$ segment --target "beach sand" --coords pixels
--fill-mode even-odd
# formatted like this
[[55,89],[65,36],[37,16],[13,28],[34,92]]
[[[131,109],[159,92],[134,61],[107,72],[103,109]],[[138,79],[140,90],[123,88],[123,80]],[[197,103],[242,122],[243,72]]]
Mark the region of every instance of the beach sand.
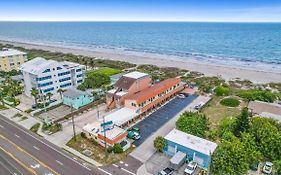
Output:
[[24,43],[20,42],[4,41],[0,41],[1,43],[6,44],[11,44],[15,46],[23,47],[27,49],[38,49],[56,52],[70,53],[80,55],[95,57],[102,59],[106,59],[124,61],[136,64],[149,64],[158,66],[163,67],[176,67],[189,70],[194,71],[200,72],[208,76],[218,76],[226,80],[230,80],[232,79],[239,78],[242,80],[249,80],[255,83],[268,83],[270,82],[281,83],[281,72],[274,72],[264,71],[242,68],[238,68],[232,67],[206,63],[202,62],[198,62],[186,60],[176,59],[171,56],[147,54],[142,54],[119,52],[100,51],[90,50],[86,48],[78,48],[62,46],[58,46],[42,44]]

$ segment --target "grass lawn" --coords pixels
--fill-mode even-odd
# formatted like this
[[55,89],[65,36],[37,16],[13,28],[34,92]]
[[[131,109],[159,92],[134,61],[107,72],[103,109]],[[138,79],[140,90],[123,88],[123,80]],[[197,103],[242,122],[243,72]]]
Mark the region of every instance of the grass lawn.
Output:
[[8,109],[8,108],[2,105],[0,105],[0,110],[3,110]]
[[93,72],[98,73],[108,76],[110,76],[123,72],[121,70],[112,68],[111,68],[106,67],[102,68]]
[[84,138],[82,138],[80,134],[76,136],[77,141],[75,142],[73,138],[67,143],[67,147],[68,146],[78,151],[83,154],[82,152],[87,149],[88,150],[89,150],[93,153],[91,157],[92,159],[104,165],[109,164],[115,163],[125,159],[130,152],[132,152],[133,148],[131,148],[124,152],[119,154],[109,153],[108,154],[107,159],[105,156],[105,152],[104,148],[94,141]]
[[202,111],[209,119],[211,123],[211,127],[216,127],[223,118],[230,116],[235,116],[239,115],[242,108],[245,107],[246,104],[243,102],[241,102],[240,106],[236,107],[229,107],[221,105],[220,102],[224,97],[222,97],[214,96],[210,102],[202,109]]
[[37,133],[38,130],[40,126],[40,123],[37,123],[33,125],[30,129],[30,131],[34,132],[32,133]]

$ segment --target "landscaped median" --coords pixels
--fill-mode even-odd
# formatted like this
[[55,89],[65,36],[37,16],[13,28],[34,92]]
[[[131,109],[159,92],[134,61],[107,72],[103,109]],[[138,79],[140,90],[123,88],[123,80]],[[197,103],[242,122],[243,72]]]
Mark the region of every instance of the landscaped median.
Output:
[[80,134],[76,136],[76,142],[74,138],[72,138],[66,145],[69,147],[90,158],[103,165],[105,165],[115,163],[125,159],[126,158],[128,154],[132,152],[134,148],[132,148],[132,147],[125,151],[120,153],[113,153],[115,152],[111,149],[107,149],[107,153],[105,150],[105,148],[104,148],[97,143],[96,141],[92,140],[90,140],[81,136],[81,134]]

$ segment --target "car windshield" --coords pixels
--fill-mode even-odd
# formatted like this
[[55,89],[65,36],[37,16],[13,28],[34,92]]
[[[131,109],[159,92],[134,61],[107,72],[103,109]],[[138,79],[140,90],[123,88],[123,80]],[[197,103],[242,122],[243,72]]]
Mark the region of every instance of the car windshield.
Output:
[[188,166],[187,169],[189,170],[193,170],[194,168],[195,167]]
[[270,168],[267,164],[265,167],[265,170],[270,170]]

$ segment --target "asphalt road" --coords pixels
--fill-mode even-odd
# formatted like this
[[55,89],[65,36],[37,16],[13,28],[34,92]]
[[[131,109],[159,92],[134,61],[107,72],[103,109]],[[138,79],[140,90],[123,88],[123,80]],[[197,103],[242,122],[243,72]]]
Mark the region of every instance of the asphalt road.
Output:
[[[34,134],[33,134],[2,116],[0,114],[0,148],[4,149],[5,152],[9,152],[25,166],[29,168],[30,172],[35,172],[39,175],[55,175],[59,174],[64,175],[103,175],[108,174],[95,167],[88,165],[88,167],[84,165],[80,162],[76,160],[69,154],[47,141]],[[11,171],[14,169],[10,166],[9,166],[4,162],[4,166],[8,167],[7,171]]]
[[141,137],[140,139],[135,141],[133,144],[137,146],[141,145],[141,144],[155,132],[173,118],[194,100],[198,97],[197,96],[191,95],[187,97],[182,99],[177,97],[172,100],[150,115],[146,118],[135,125],[135,127],[139,128]]
[[[102,167],[97,167],[89,164],[68,153],[55,145],[13,122],[1,115],[0,116],[0,156],[5,158],[0,159],[0,175],[45,175],[135,175],[137,170],[141,166],[141,162],[129,156],[124,162],[119,163]],[[5,156],[9,155],[10,159],[5,157]],[[6,162],[11,159],[11,163]],[[3,159],[7,161],[2,161]],[[15,173],[17,174],[10,174]]]
[[21,165],[8,154],[1,150],[0,153],[0,174],[3,175],[33,175]]

